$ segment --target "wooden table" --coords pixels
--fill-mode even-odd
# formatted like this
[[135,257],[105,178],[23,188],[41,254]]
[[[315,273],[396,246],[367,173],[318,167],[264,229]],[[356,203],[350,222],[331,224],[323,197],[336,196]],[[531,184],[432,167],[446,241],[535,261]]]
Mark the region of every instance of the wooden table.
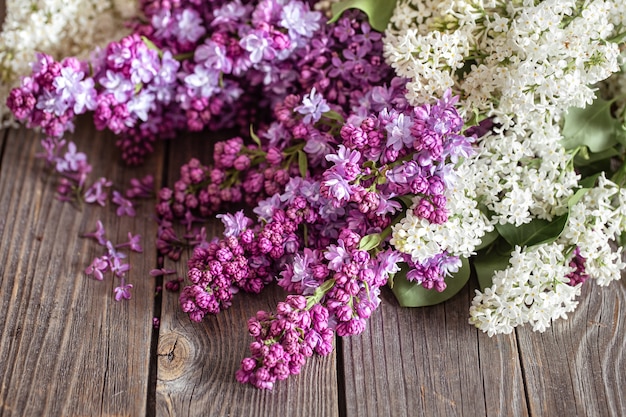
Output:
[[[157,224],[153,221],[154,201],[141,203],[136,217],[117,218],[112,207],[86,206],[81,210],[55,199],[56,179],[34,155],[39,151],[39,134],[23,129],[3,131],[0,147],[0,416],[302,416],[626,416],[626,286],[623,280],[603,289],[593,283],[585,284],[579,307],[568,321],[559,321],[541,335],[523,327],[510,335],[490,338],[467,324],[469,306],[476,283],[473,278],[467,288],[446,303],[433,307],[413,309],[400,308],[390,292],[383,292],[383,305],[375,313],[363,335],[337,340],[334,354],[310,359],[300,374],[277,384],[273,391],[262,391],[235,382],[234,374],[252,339],[246,333],[246,320],[259,309],[271,310],[284,295],[274,286],[258,296],[239,294],[230,309],[201,323],[192,323],[178,307],[178,294],[165,292],[155,297],[155,287],[163,282],[148,275],[158,265],[154,242]],[[211,159],[212,134],[195,134],[159,144],[144,166],[129,169],[121,161],[112,134],[97,132],[87,120],[82,120],[72,138],[94,166],[91,181],[105,175],[118,189],[126,189],[131,178],[153,173],[157,184],[174,184],[179,166],[193,156],[208,164]],[[111,240],[121,243],[129,231],[142,234],[145,253],[130,255],[129,281],[134,285],[132,300],[117,303],[112,296],[115,282],[109,274],[102,283],[85,276],[84,269],[103,249],[95,241],[78,236],[95,229],[96,221],[101,218]],[[182,277],[186,263],[166,262],[164,267],[175,268]],[[160,329],[152,328],[153,317],[161,318]],[[210,232],[219,233],[219,224],[212,222]]]

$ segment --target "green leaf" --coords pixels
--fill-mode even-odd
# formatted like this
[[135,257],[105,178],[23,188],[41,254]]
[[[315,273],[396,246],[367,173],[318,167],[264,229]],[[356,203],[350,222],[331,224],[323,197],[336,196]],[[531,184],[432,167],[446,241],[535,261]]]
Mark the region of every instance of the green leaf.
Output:
[[332,4],[332,11],[333,15],[328,23],[332,23],[336,22],[344,11],[351,8],[355,8],[364,12],[368,17],[369,22],[373,29],[382,32],[385,30],[393,13],[394,7],[395,9],[396,0],[343,0]]
[[149,39],[145,36],[141,36],[141,38],[144,43],[148,48],[149,49],[154,50],[158,52],[159,57],[162,57],[162,51]]
[[329,111],[322,113],[322,116],[332,120],[334,120],[338,121],[343,124],[345,122],[343,116],[337,112],[332,110],[329,110]]
[[253,128],[252,123],[250,126],[250,135],[253,141],[261,148],[261,141],[254,131]]
[[595,153],[589,153],[587,147],[585,146],[578,152],[574,159],[574,165],[577,167],[581,166],[585,166],[595,164],[602,161],[609,160],[613,157],[620,155],[620,152],[614,147],[609,148],[601,152]]
[[500,235],[497,230],[498,229],[495,229],[490,232],[486,233],[482,238],[481,243],[474,250],[478,251],[487,247],[500,237]]
[[323,282],[320,286],[316,288],[313,295],[307,297],[307,303],[306,310],[308,310],[314,305],[320,302],[322,299],[335,284],[335,279],[330,279]]
[[586,177],[579,181],[579,185],[582,187],[587,188],[593,188],[595,185],[596,181],[601,174],[602,173],[596,173],[596,174]]
[[553,242],[559,237],[566,225],[569,217],[569,212],[556,218],[552,221],[548,221],[543,219],[534,219],[529,223],[518,226],[511,224],[496,224],[496,228],[502,237],[512,246],[531,246]]
[[304,151],[300,150],[296,153],[298,154],[298,162],[300,174],[302,178],[306,178],[307,173],[308,169],[308,160],[306,155]]
[[568,200],[568,208],[571,208],[570,209],[579,202],[590,189],[591,188],[581,188],[577,190],[575,194],[571,196]]
[[614,100],[609,101],[597,98],[592,104],[584,108],[570,107],[564,117],[564,124],[562,132],[563,137],[562,142],[563,146],[567,149],[574,149],[580,146],[586,146],[593,152],[602,152],[612,147],[618,143],[626,144],[626,132],[621,125],[620,121],[612,117],[610,110]]
[[379,246],[382,240],[382,237],[380,233],[376,233],[374,234],[370,234],[362,237],[359,243],[359,250],[368,251],[375,248]]
[[492,279],[495,272],[506,269],[509,265],[510,256],[511,252],[509,246],[505,245],[509,250],[502,253],[497,250],[486,253],[480,253],[472,258],[473,263],[477,277],[479,286],[482,292],[486,288],[493,286],[492,285]]
[[462,265],[457,273],[453,274],[453,276],[446,279],[447,288],[442,292],[438,292],[435,290],[427,290],[420,285],[406,280],[406,267],[395,275],[392,291],[399,303],[403,307],[420,307],[433,305],[441,303],[449,299],[455,295],[465,286],[469,279],[470,273],[470,268],[468,260],[463,257]]
[[394,197],[396,199],[400,201],[401,203],[405,208],[406,209],[410,208],[413,204],[413,198],[416,196],[407,194],[403,195]]

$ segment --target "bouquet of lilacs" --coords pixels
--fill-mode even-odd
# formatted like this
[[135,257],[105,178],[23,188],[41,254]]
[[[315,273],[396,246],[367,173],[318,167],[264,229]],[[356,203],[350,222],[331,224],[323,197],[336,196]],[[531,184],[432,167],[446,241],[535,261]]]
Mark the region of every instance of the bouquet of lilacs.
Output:
[[[348,1],[335,3],[332,21],[308,2],[279,0],[144,2],[139,2],[143,18],[131,22],[132,33],[83,61],[71,56],[60,61],[39,53],[32,71],[10,95],[7,103],[18,119],[45,132],[43,157],[61,174],[60,197],[104,204],[111,184],[103,178],[86,188],[90,166],[74,144],[63,139],[78,114],[91,113],[96,128],[114,131],[125,162],[140,163],[158,138],[175,138],[178,131],[237,127],[240,135],[215,143],[212,164],[204,165],[199,155],[181,167],[179,180],[157,192],[158,235],[155,243],[160,253],[178,261],[185,248],[193,247],[185,286],[180,294],[180,306],[194,322],[228,308],[238,290],[257,293],[274,280],[289,294],[274,312],[259,311],[247,324],[254,341],[236,376],[239,381],[270,390],[277,381],[298,373],[310,355],[331,353],[333,337],[359,334],[380,302],[380,287],[389,285],[402,306],[425,306],[448,300],[468,282],[471,258],[481,286],[470,308],[470,322],[491,335],[528,323],[539,332],[574,309],[581,285],[590,277],[603,286],[618,278],[623,267],[619,238],[626,225],[624,181],[624,98],[612,96],[624,82],[611,80],[621,61],[619,47],[626,21],[616,1],[401,1],[393,12],[394,2]],[[123,280],[127,270],[118,247],[142,250],[135,235],[119,246],[106,240],[100,223],[92,236],[108,250],[86,269],[100,280],[107,269],[122,278],[115,298],[129,299],[132,286]],[[132,198],[149,196],[151,179],[135,180],[126,197],[114,192],[118,213],[132,215]],[[225,225],[223,236],[208,239],[202,224],[216,213]],[[220,213],[240,202],[252,210]],[[383,29],[389,16],[392,20],[383,38],[370,24]],[[604,98],[593,100],[598,87]]]
[[[623,84],[620,49],[626,29],[626,11],[619,1],[424,1],[399,1],[385,36],[385,57],[398,75],[409,78],[407,99],[414,105],[430,100],[448,89],[460,96],[460,112],[490,129],[476,142],[476,152],[457,169],[466,180],[465,189],[486,217],[461,219],[462,224],[471,229],[492,225],[496,230],[468,251],[479,251],[474,261],[482,291],[478,291],[470,309],[470,322],[491,335],[511,332],[514,327],[528,323],[536,330],[543,332],[553,319],[564,317],[576,307],[581,285],[589,278],[604,286],[620,278],[623,268],[621,236],[625,229],[624,148],[626,141],[623,100],[617,88],[603,88],[604,97],[597,97],[598,83]],[[420,251],[415,242],[425,243],[423,227],[408,217],[394,227],[393,243],[399,250],[416,256]]]

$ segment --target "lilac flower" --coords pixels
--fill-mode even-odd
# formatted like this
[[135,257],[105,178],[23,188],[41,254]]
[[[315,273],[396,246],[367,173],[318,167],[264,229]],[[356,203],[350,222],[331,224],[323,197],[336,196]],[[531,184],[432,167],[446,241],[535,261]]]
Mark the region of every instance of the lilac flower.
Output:
[[166,275],[176,274],[176,270],[172,270],[163,268],[158,268],[160,269],[153,269],[150,271],[150,275],[154,277],[156,277]]
[[107,70],[104,75],[99,79],[99,83],[111,93],[117,102],[124,103],[128,101],[134,91],[134,87],[131,81],[122,74],[111,70]]
[[127,257],[124,253],[120,252],[117,251],[114,245],[111,241],[107,241],[105,245],[107,249],[108,255],[108,259],[112,260],[113,259],[123,259]]
[[147,121],[149,112],[154,109],[155,95],[147,90],[142,90],[139,94],[135,95],[128,101],[127,106],[128,111],[132,114],[136,115],[137,118],[143,121]]
[[95,279],[102,281],[104,278],[104,273],[108,270],[109,266],[108,258],[105,256],[100,257],[96,257],[89,266],[85,270],[85,274],[89,275],[93,274]]
[[348,181],[354,180],[360,172],[359,166],[361,158],[361,154],[359,151],[348,148],[342,144],[337,147],[336,154],[329,154],[326,156],[326,160],[335,164],[334,170],[340,175],[345,176]]
[[334,271],[341,271],[341,267],[347,262],[350,261],[350,256],[344,245],[344,241],[340,239],[337,241],[338,245],[331,244],[328,248],[324,255],[325,259],[329,261],[328,268]]
[[245,17],[250,11],[250,6],[246,5],[242,5],[240,0],[235,0],[226,3],[221,7],[214,10],[213,13],[214,18],[211,23],[212,26],[222,26],[229,30],[236,27],[236,24],[243,21]]
[[99,219],[97,222],[97,230],[91,233],[84,234],[83,237],[89,237],[93,238],[101,245],[105,246],[107,241],[105,238],[105,230],[101,221]]
[[323,113],[330,111],[330,107],[322,95],[316,95],[316,90],[314,86],[309,93],[311,94],[303,96],[302,104],[294,109],[296,111],[304,116],[303,121],[306,124],[313,124],[320,120]]
[[260,63],[262,59],[271,60],[276,56],[276,52],[271,45],[271,40],[266,32],[256,30],[249,33],[241,39],[239,44],[242,48],[250,53],[249,56],[250,61],[254,64]]
[[116,211],[117,216],[121,217],[126,216],[134,217],[136,213],[132,203],[129,199],[124,198],[122,194],[116,190],[114,190],[112,200],[118,207]]
[[115,299],[116,301],[120,301],[124,299],[128,301],[131,297],[131,292],[129,291],[133,288],[133,284],[125,284],[125,282],[123,278],[122,277],[120,284],[121,285],[114,288],[115,295]]
[[304,3],[297,1],[290,1],[283,8],[281,16],[280,25],[288,30],[290,38],[295,38],[300,36],[308,38],[313,36],[314,32],[318,31],[320,27],[321,14],[319,12],[311,11],[308,8]]
[[252,220],[245,216],[244,211],[237,211],[234,215],[229,213],[225,214],[219,214],[215,217],[221,220],[225,227],[224,236],[229,237],[233,236],[236,237],[238,236],[252,224]]
[[201,65],[196,65],[192,74],[185,76],[184,81],[186,85],[193,91],[196,96],[208,98],[211,97],[219,91],[219,72],[207,68]]
[[323,188],[323,195],[334,200],[339,204],[343,201],[349,201],[352,193],[352,188],[348,181],[343,176],[337,172],[331,171],[326,171],[324,177],[322,184]]
[[68,107],[73,107],[74,114],[81,114],[87,110],[94,110],[96,103],[95,98],[97,93],[94,87],[94,82],[91,77],[83,81],[85,75],[83,71],[78,71],[71,67],[63,67],[61,71],[60,75],[54,79],[53,85],[55,86],[58,103],[66,108],[59,108],[56,110],[61,110],[57,115],[64,113]]
[[103,177],[101,177],[85,192],[84,197],[85,202],[90,203],[96,203],[104,207],[106,205],[106,201],[108,194],[105,189],[111,186],[112,182]]
[[176,27],[174,31],[178,41],[183,44],[187,42],[191,43],[195,43],[199,38],[203,36],[206,32],[202,19],[197,11],[188,8],[179,13],[176,14]]
[[110,269],[115,275],[119,277],[123,277],[128,270],[130,269],[130,265],[122,262],[120,257],[115,257],[110,259]]
[[137,252],[138,253],[142,253],[143,249],[140,242],[141,237],[142,236],[138,234],[133,236],[131,232],[129,232],[128,235],[129,240],[128,242],[116,245],[115,248],[129,247],[131,251]]
[[391,113],[391,119],[385,128],[387,132],[387,147],[390,147],[399,152],[403,147],[413,145],[414,138],[411,133],[411,127],[413,123],[412,119],[404,114],[393,111]]
[[212,68],[226,74],[231,73],[233,68],[233,62],[227,55],[226,47],[213,41],[213,40],[208,39],[205,43],[197,48],[194,53],[194,61],[203,65],[208,68]]
[[262,221],[269,221],[272,217],[276,209],[280,207],[281,199],[281,195],[276,194],[271,197],[267,199],[260,201],[253,210],[254,214]]
[[77,148],[74,142],[69,142],[67,148],[68,150],[65,154],[63,158],[58,158],[56,161],[56,168],[57,172],[61,173],[68,172],[76,172],[78,171],[87,164],[87,159],[86,155],[82,152],[77,152]]
[[131,62],[130,80],[134,85],[138,85],[142,83],[149,83],[157,75],[159,63],[159,59],[156,51],[145,48],[139,48],[139,49]]

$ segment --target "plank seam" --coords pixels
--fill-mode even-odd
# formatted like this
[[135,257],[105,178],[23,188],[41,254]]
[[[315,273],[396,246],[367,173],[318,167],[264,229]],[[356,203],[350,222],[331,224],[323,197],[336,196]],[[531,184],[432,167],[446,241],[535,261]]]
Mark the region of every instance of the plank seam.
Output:
[[338,393],[337,397],[338,405],[338,413],[339,417],[347,417],[347,405],[345,376],[344,355],[344,350],[343,341],[341,337],[335,335],[336,343],[336,351],[337,387]]
[[[163,275],[155,278],[155,287],[161,287],[161,291],[154,297],[153,313],[155,318],[159,319],[159,326],[156,330],[153,325],[150,349],[150,361],[148,373],[146,407],[146,417],[156,417],[156,397],[158,373],[158,347],[160,332],[160,323],[162,315],[163,290],[165,292]],[[166,156],[163,160],[163,172],[168,173],[168,159]],[[167,187],[167,182],[166,175],[162,175],[160,188]],[[156,255],[157,263],[156,268],[163,268],[164,261],[159,261],[158,249]],[[165,142],[165,150],[164,155],[169,155],[170,147],[170,141]]]
[[531,406],[531,402],[529,396],[528,386],[527,381],[527,376],[525,366],[524,356],[521,347],[519,339],[518,329],[515,329],[515,341],[520,361],[520,369],[523,383],[524,395],[525,402],[529,417],[533,416],[533,410]]

